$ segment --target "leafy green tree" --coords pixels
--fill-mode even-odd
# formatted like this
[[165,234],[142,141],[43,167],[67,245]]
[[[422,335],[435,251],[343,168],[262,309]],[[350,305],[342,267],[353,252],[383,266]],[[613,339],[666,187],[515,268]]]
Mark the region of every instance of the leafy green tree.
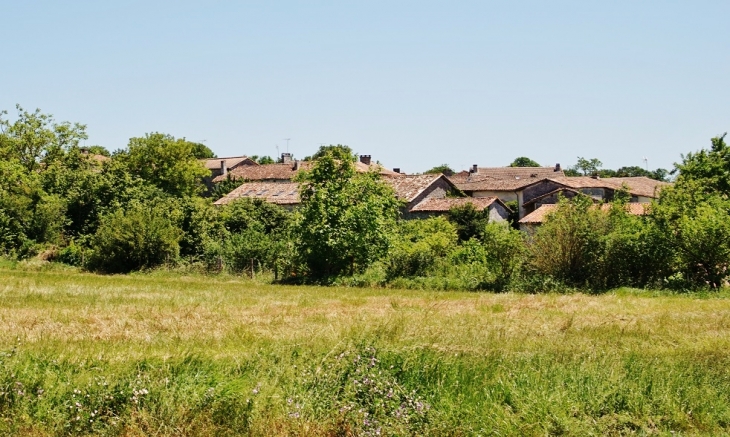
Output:
[[718,192],[726,195],[730,195],[730,151],[724,139],[726,134],[711,139],[711,147],[709,150],[705,149],[693,153],[689,153],[683,157],[682,163],[674,165],[679,172],[679,176],[677,180],[678,185],[682,185],[686,181],[696,181],[701,183],[702,190],[708,192]]
[[408,277],[427,276],[435,266],[446,261],[447,257],[457,249],[458,237],[456,226],[443,217],[436,217],[423,220],[409,220],[400,222],[394,234],[393,243],[385,262],[387,278],[391,280],[400,277]]
[[38,173],[28,173],[26,167],[17,160],[0,160],[0,253],[22,257],[33,255],[35,245],[46,243],[58,243],[60,239],[60,232],[65,222],[63,201],[57,196],[49,195],[43,191]]
[[251,155],[253,156],[248,157],[261,165],[272,164],[276,162],[272,157],[268,156],[269,155],[265,156]]
[[512,167],[541,167],[541,165],[535,161],[527,157],[522,156],[524,157],[519,157],[514,160],[509,166]]
[[78,146],[79,141],[87,138],[86,131],[86,126],[77,123],[73,124],[68,122],[56,123],[51,115],[42,113],[38,108],[33,112],[25,111],[20,105],[15,105],[19,116],[13,124],[3,118],[7,111],[0,112],[0,159],[9,160],[15,159],[23,165],[27,171],[35,171],[40,167],[42,162],[47,164],[62,155],[64,151]]
[[217,157],[215,153],[209,148],[204,144],[200,143],[192,142],[192,154],[195,158],[200,159],[208,159]]
[[324,278],[361,271],[386,253],[390,243],[390,235],[398,213],[399,203],[392,188],[380,180],[379,174],[372,172],[358,174],[355,170],[354,156],[341,146],[325,150],[315,163],[312,169],[299,174],[301,206],[298,210],[294,233],[298,238],[298,248],[301,261],[312,278]]
[[578,157],[577,163],[571,168],[575,171],[585,176],[595,175],[598,174],[599,170],[603,165],[601,161],[596,158],[590,159],[586,159],[582,157]]
[[174,209],[167,205],[158,203],[148,204],[135,202],[103,216],[99,227],[92,240],[93,250],[88,263],[90,269],[107,273],[125,273],[136,270],[153,268],[176,259],[179,253],[179,243],[182,232],[175,224]]
[[153,133],[130,139],[127,151],[115,155],[113,159],[117,159],[125,164],[129,173],[151,183],[165,192],[174,196],[188,196],[200,193],[203,187],[202,179],[210,173],[201,163],[195,155],[195,144],[182,139],[176,139],[172,136],[160,133]]
[[451,176],[455,173],[453,169],[447,164],[442,164],[438,166],[436,166],[424,172],[426,174],[443,174],[447,176]]
[[334,153],[336,155],[350,156],[353,155],[353,151],[349,146],[343,145],[337,144],[339,145],[324,145],[320,146],[317,152],[311,156],[304,157],[304,161],[309,161],[318,159],[330,152]]
[[447,216],[448,220],[456,226],[457,231],[460,241],[466,241],[472,238],[480,238],[481,234],[488,222],[488,210],[478,211],[471,202],[461,206],[452,207],[449,211]]
[[109,150],[102,146],[98,145],[93,145],[86,148],[90,154],[99,155],[107,157],[111,157],[111,152],[110,154]]

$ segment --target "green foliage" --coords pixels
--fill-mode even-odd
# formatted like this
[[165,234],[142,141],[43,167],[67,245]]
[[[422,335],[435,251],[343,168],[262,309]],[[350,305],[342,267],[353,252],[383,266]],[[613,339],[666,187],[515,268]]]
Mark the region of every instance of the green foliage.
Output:
[[210,173],[201,163],[195,155],[195,144],[182,139],[176,139],[172,136],[160,133],[151,133],[141,137],[130,138],[127,152],[122,152],[114,157],[124,163],[129,173],[146,181],[173,196],[188,196],[198,194],[202,189],[202,179]]
[[33,246],[37,244],[50,243],[57,243],[60,238],[60,232],[64,224],[64,204],[58,196],[49,195],[43,191],[38,175],[34,173],[28,173],[23,165],[17,160],[6,161],[0,159],[0,253],[8,255],[16,255],[21,256],[34,255]]
[[424,174],[443,174],[447,176],[451,176],[456,172],[447,164],[442,164],[437,166],[436,166],[424,172]]
[[686,181],[695,181],[701,183],[693,187],[706,192],[716,192],[727,196],[730,195],[730,151],[724,139],[726,134],[711,139],[711,148],[689,153],[683,157],[682,163],[675,165],[679,172],[679,176],[677,182],[680,186]]
[[692,288],[708,286],[714,288],[722,287],[730,274],[730,200],[725,196],[715,193],[705,193],[705,181],[692,181],[684,179],[682,184],[663,190],[653,209],[653,216],[659,228],[673,249],[674,270],[679,276],[675,278],[678,285]]
[[379,174],[372,172],[359,174],[355,172],[354,158],[345,147],[324,148],[324,154],[317,160],[311,170],[299,174],[301,206],[298,210],[294,233],[297,237],[300,260],[312,278],[324,278],[336,276],[346,272],[352,273],[363,270],[386,253],[390,243],[390,233],[397,215],[399,204],[391,187],[380,180]]
[[192,148],[192,154],[195,158],[200,159],[208,159],[217,157],[215,153],[209,148],[205,144],[192,142],[194,143],[190,143]]
[[338,145],[321,145],[318,150],[311,156],[305,157],[303,161],[309,161],[316,160],[325,156],[329,154],[340,157],[353,157],[353,153],[354,153],[350,147],[346,145],[336,144]]
[[486,253],[486,263],[489,269],[494,275],[494,280],[493,289],[500,291],[504,290],[516,276],[520,274],[525,258],[526,251],[523,233],[503,223],[489,223],[484,227],[481,237],[481,242]]
[[572,168],[573,172],[578,172],[584,176],[597,175],[600,169],[603,165],[601,161],[596,158],[590,159],[586,159],[582,157],[578,157],[577,162]]
[[231,177],[230,173],[228,173],[225,179],[219,182],[216,182],[213,186],[210,194],[210,198],[214,201],[224,197],[235,189],[247,181],[244,179],[235,179]]
[[439,263],[443,262],[457,247],[458,233],[456,226],[441,216],[422,220],[413,220],[401,222],[392,247],[385,262],[387,278],[391,280],[397,277],[404,277],[425,276]]
[[519,157],[514,160],[509,166],[512,167],[541,167],[541,165],[535,161],[527,157],[522,156],[524,157]]
[[489,221],[488,210],[478,211],[471,202],[460,206],[455,206],[450,209],[447,216],[448,220],[456,226],[457,231],[460,241],[466,241],[472,238],[477,238],[481,237],[481,233]]
[[146,204],[133,202],[124,209],[118,209],[103,216],[99,227],[92,240],[93,251],[88,262],[88,267],[92,270],[108,273],[125,273],[135,270],[153,268],[176,259],[180,251],[179,242],[182,233],[170,217],[172,212],[169,205],[161,204]]
[[16,105],[18,116],[17,120],[12,123],[2,118],[6,111],[0,112],[0,159],[7,160],[17,160],[28,172],[32,172],[40,168],[42,163],[49,164],[65,151],[78,146],[79,141],[87,138],[86,126],[77,123],[73,125],[69,122],[55,123],[52,115],[44,114],[38,109],[31,113],[24,110],[20,105]]
[[111,152],[110,154],[109,150],[102,146],[98,145],[92,145],[94,146],[85,147],[89,154],[95,155],[99,155],[107,157],[111,157]]
[[274,164],[276,161],[271,157],[267,155],[263,156],[253,155],[249,157],[249,158],[261,165]]

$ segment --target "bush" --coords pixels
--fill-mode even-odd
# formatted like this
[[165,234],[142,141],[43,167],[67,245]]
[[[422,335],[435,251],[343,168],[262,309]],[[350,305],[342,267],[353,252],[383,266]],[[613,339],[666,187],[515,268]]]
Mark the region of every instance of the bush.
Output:
[[438,261],[446,259],[457,246],[458,237],[456,227],[445,219],[441,217],[401,222],[399,226],[398,234],[386,260],[386,273],[388,278],[403,277],[424,276],[435,266]]
[[92,240],[93,251],[89,259],[88,268],[92,270],[109,273],[125,273],[136,270],[156,267],[177,258],[179,251],[179,241],[182,233],[174,224],[170,208],[161,203],[149,204],[131,203],[124,209],[119,209],[102,217],[100,225]]

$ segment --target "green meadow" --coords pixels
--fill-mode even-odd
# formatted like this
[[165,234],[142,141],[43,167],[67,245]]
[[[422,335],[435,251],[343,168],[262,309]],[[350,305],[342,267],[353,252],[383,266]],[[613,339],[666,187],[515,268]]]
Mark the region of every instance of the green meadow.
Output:
[[102,276],[67,270],[33,271],[7,266],[0,268],[0,434],[30,436],[83,435],[145,436],[228,435],[467,435],[730,435],[730,293],[676,294],[623,289],[604,294],[506,294],[270,285],[236,277],[183,276],[169,273]]

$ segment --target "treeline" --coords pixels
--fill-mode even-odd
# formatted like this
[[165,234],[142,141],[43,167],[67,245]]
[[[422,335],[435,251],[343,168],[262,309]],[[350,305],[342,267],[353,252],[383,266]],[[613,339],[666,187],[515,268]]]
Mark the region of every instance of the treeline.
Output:
[[353,154],[345,147],[323,147],[310,171],[299,173],[302,204],[292,212],[260,201],[241,200],[218,208],[203,193],[202,178],[208,174],[199,159],[214,156],[206,146],[156,132],[130,140],[127,148],[110,153],[98,146],[83,148],[79,143],[87,138],[85,125],[57,122],[39,111],[28,112],[18,108],[18,118],[13,123],[0,116],[0,254],[15,259],[38,257],[103,273],[121,273],[161,267],[216,273],[262,275],[275,281],[441,289],[559,291],[573,288],[599,291],[621,286],[689,289],[722,287],[727,281],[730,258],[730,153],[722,137],[714,138],[710,149],[684,155],[674,187],[665,188],[645,216],[630,215],[625,206],[627,196],[618,195],[610,207],[598,208],[585,198],[561,202],[546,222],[530,235],[505,225],[489,222],[486,216],[470,207],[459,208],[442,217],[409,221],[400,219],[400,205],[390,187],[375,173],[356,173]]

